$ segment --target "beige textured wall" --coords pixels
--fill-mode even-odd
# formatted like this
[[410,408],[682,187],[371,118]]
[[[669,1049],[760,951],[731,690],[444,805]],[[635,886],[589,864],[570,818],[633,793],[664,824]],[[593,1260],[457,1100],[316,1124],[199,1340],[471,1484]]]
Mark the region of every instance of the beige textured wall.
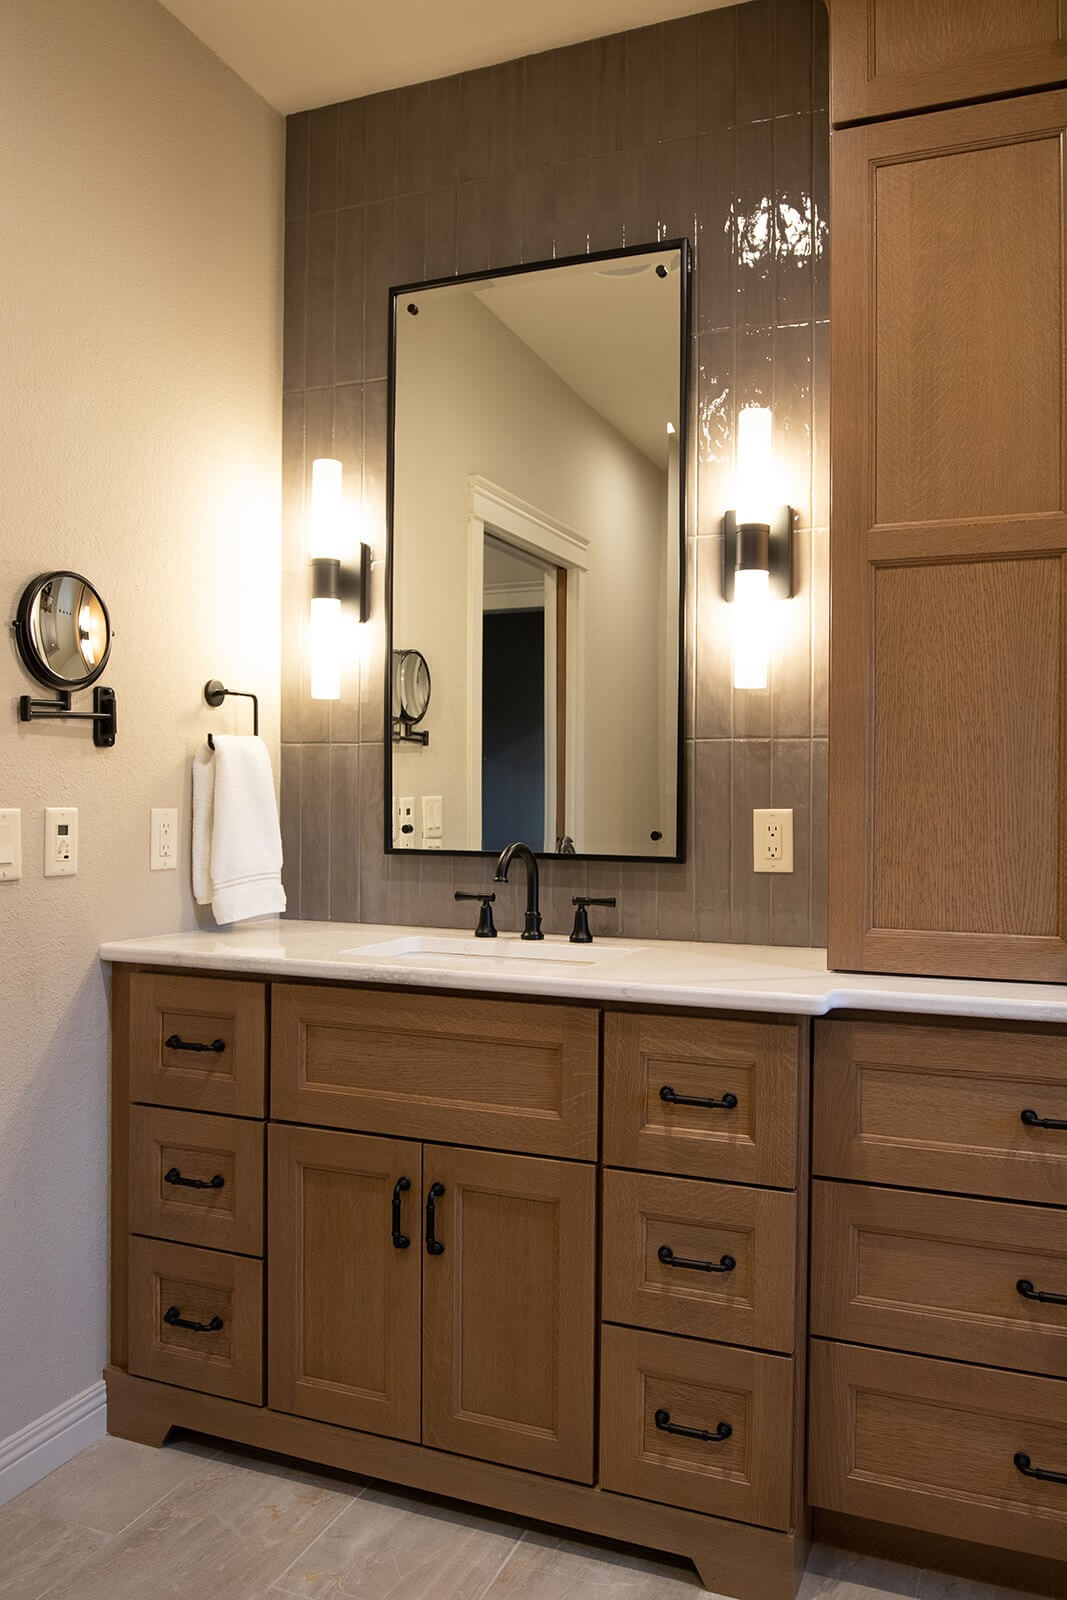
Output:
[[[0,887],[0,1268],[6,1312],[0,1320],[0,1440],[98,1380],[106,1353],[107,993],[96,950],[102,939],[194,925],[188,862],[188,759],[207,728],[240,729],[242,707],[211,714],[200,700],[203,680],[214,675],[263,692],[263,729],[277,754],[281,119],[152,0],[7,0],[0,11],[0,213],[4,217],[0,264],[0,394],[0,597],[10,619],[25,581],[49,567],[68,565],[91,576],[107,599],[116,636],[105,680],[118,692],[119,737],[114,751],[96,751],[84,726],[16,723],[15,697],[31,688],[9,639],[0,649],[0,805],[23,808],[24,878]],[[43,807],[52,803],[80,807],[81,868],[74,880],[42,878]],[[183,856],[177,873],[148,873],[149,807],[181,805]]]

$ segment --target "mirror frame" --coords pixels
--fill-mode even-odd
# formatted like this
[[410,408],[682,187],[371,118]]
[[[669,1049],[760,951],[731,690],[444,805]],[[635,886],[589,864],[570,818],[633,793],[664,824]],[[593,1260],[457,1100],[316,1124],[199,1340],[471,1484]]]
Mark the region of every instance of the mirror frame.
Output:
[[[54,569],[40,574],[25,587],[19,601],[14,627],[17,650],[25,670],[39,684],[62,691],[77,692],[88,687],[98,680],[106,669],[113,638],[109,612],[106,603],[95,585],[81,574],[69,569]],[[95,668],[81,678],[67,679],[53,672],[42,659],[34,643],[31,616],[43,588],[56,578],[72,578],[93,591],[103,612],[107,631],[106,643],[101,659]]]
[[449,856],[496,860],[498,851],[400,849],[392,843],[393,744],[392,733],[392,673],[393,645],[396,383],[396,346],[399,303],[404,296],[440,287],[469,284],[598,261],[614,261],[677,250],[680,258],[679,438],[678,589],[678,628],[677,747],[675,849],[672,854],[624,855],[576,851],[574,855],[558,856],[556,852],[534,851],[539,860],[629,861],[656,864],[677,864],[686,861],[685,704],[686,651],[686,583],[689,488],[691,303],[690,285],[691,259],[687,236],[657,242],[555,258],[394,286],[389,290],[389,329],[387,378],[386,549],[385,596],[385,674],[384,846],[386,855]]

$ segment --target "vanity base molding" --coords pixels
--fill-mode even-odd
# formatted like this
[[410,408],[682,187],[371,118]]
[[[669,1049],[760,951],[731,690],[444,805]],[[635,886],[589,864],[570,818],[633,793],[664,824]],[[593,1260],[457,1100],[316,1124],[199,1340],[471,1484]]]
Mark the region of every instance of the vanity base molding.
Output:
[[890,1561],[931,1572],[940,1572],[961,1580],[1062,1600],[1066,1592],[1063,1563],[1047,1558],[826,1509],[814,1508],[812,1515],[812,1539],[819,1544],[853,1551],[866,1557]]
[[133,1376],[113,1365],[105,1369],[108,1401],[108,1429],[111,1434],[153,1447],[161,1447],[173,1426],[544,1522],[691,1558],[706,1590],[742,1600],[793,1600],[806,1559],[809,1540],[799,1532],[777,1532],[452,1454],[387,1437],[360,1432]]

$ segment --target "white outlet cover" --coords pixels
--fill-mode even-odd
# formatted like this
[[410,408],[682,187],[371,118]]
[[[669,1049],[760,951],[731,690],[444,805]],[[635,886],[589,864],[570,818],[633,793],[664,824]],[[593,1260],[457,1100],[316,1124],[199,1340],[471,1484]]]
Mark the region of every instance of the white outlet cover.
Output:
[[78,870],[78,808],[60,807],[47,807],[45,811],[44,842],[44,873],[45,877],[77,875]]
[[759,873],[792,873],[794,869],[793,809],[753,809],[753,871]]

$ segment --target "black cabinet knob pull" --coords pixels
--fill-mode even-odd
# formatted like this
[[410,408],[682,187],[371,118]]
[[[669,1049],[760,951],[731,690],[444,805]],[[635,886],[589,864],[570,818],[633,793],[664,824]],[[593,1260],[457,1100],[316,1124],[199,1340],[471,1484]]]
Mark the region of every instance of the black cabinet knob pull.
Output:
[[428,1195],[426,1206],[426,1250],[431,1255],[438,1256],[444,1252],[445,1245],[435,1237],[436,1205],[436,1200],[445,1194],[446,1190],[443,1184],[436,1182],[431,1185]]
[[184,1177],[176,1167],[172,1167],[164,1175],[163,1181],[171,1185],[188,1187],[196,1189],[213,1189],[217,1190],[223,1188],[225,1181],[223,1175],[215,1174],[208,1180]]
[[665,1244],[660,1246],[657,1252],[659,1261],[667,1266],[713,1273],[729,1273],[735,1269],[736,1261],[730,1254],[723,1254],[718,1263],[676,1257],[671,1247]]
[[1055,1130],[1067,1130],[1067,1120],[1060,1120],[1039,1116],[1035,1110],[1028,1108],[1020,1112],[1020,1120],[1023,1125],[1029,1127],[1037,1127]]
[[1016,1285],[1017,1292],[1023,1297],[1033,1301],[1046,1304],[1063,1305],[1067,1306],[1067,1295],[1063,1295],[1036,1290],[1032,1281],[1025,1279],[1019,1279]]
[[1030,1455],[1018,1451],[1013,1458],[1013,1463],[1017,1470],[1024,1475],[1041,1481],[1067,1485],[1067,1474],[1032,1467]]
[[407,1249],[410,1245],[410,1237],[401,1231],[401,1196],[411,1189],[411,1181],[405,1176],[401,1176],[395,1184],[392,1195],[392,1245],[399,1250]]
[[712,1109],[734,1109],[738,1103],[737,1095],[727,1091],[720,1099],[695,1097],[678,1094],[671,1085],[663,1085],[659,1091],[659,1098],[664,1102],[670,1104],[694,1106]]
[[209,1043],[183,1041],[178,1034],[173,1034],[164,1041],[166,1049],[197,1052],[224,1053],[226,1046],[224,1040],[218,1038]]
[[670,1412],[660,1408],[654,1414],[655,1428],[670,1434],[679,1435],[710,1443],[724,1441],[731,1437],[733,1431],[731,1425],[725,1421],[720,1421],[714,1431],[692,1428],[670,1422]]
[[223,1320],[217,1315],[212,1317],[210,1323],[205,1323],[181,1318],[179,1307],[171,1305],[163,1315],[163,1320],[166,1324],[196,1332],[218,1332],[225,1326]]

